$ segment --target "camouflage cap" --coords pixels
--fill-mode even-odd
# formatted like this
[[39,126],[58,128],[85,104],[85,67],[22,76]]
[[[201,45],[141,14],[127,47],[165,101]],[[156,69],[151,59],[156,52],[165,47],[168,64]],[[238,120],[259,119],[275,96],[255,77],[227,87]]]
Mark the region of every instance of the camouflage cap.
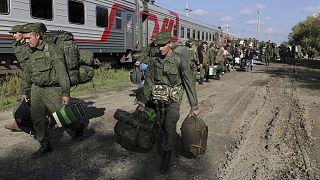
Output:
[[195,39],[193,38],[189,38],[188,42],[191,43],[195,41]]
[[23,25],[16,25],[14,26],[13,26],[9,32],[10,33],[14,33],[21,32],[22,28],[23,30]]
[[155,45],[156,44],[161,44],[159,45],[163,44],[166,44],[170,42],[171,42],[171,32],[165,31],[166,32],[161,32],[157,34],[154,38]]
[[22,31],[20,31],[24,33],[33,32],[42,33],[46,32],[47,28],[46,27],[43,23],[28,23],[24,25]]

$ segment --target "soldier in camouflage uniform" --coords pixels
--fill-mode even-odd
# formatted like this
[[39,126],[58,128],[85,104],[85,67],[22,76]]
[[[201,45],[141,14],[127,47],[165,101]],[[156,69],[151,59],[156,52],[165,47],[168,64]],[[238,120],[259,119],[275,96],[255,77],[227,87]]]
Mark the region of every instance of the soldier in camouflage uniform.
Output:
[[159,55],[150,62],[145,81],[144,95],[138,100],[139,109],[144,111],[145,103],[150,99],[152,99],[156,106],[158,119],[163,132],[161,133],[162,145],[164,152],[161,165],[159,169],[161,173],[168,173],[170,168],[171,153],[176,152],[177,148],[176,145],[178,138],[176,130],[176,124],[180,116],[180,107],[184,90],[186,91],[191,107],[190,114],[197,117],[199,113],[198,103],[194,80],[191,70],[190,63],[185,63],[182,56],[174,52],[170,47],[171,41],[171,32],[160,32],[155,38],[155,42],[159,48]]
[[[194,64],[196,67],[197,70],[199,64],[199,60],[197,46],[195,39],[191,38],[186,42],[187,49],[188,47],[188,52],[190,59],[193,65]],[[196,79],[197,71],[196,69],[193,74],[194,75],[194,79]]]
[[[31,117],[35,131],[36,131],[35,138],[40,141],[41,146],[38,151],[32,154],[32,158],[38,158],[52,151],[49,142],[49,121],[46,116],[48,112],[52,113],[58,111],[63,104],[68,104],[70,101],[70,82],[66,67],[62,49],[58,47],[54,44],[48,43],[43,35],[41,25],[34,23],[32,23],[25,26],[22,31],[24,33],[23,36],[32,51],[27,62],[22,72],[20,89],[21,89],[21,100],[27,100],[27,90],[31,88]],[[83,126],[78,123],[74,123],[69,126],[75,131],[75,138],[79,137],[83,135]]]
[[[15,40],[13,41],[12,45],[14,54],[15,54],[17,60],[22,68],[23,68],[25,63],[29,57],[31,53],[31,50],[27,44],[26,44],[22,34],[21,31],[23,29],[23,25],[16,25],[12,27],[12,29],[8,32],[11,33],[12,33]],[[14,123],[12,123],[5,125],[5,128],[10,130],[14,132],[20,132],[21,130],[17,125],[15,121]],[[14,111],[18,108],[21,103],[17,103],[17,104]],[[27,94],[30,94],[30,91],[28,91]]]

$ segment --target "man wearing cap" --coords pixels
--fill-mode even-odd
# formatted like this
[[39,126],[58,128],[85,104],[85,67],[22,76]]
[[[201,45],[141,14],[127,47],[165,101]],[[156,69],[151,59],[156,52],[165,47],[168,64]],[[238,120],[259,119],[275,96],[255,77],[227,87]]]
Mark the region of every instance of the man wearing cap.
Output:
[[[49,122],[46,116],[48,112],[53,113],[59,110],[63,104],[68,104],[70,100],[70,82],[66,67],[62,49],[55,46],[55,44],[49,43],[43,35],[43,28],[38,22],[25,25],[22,31],[26,42],[32,50],[32,52],[26,64],[26,68],[24,68],[23,73],[24,74],[21,78],[21,99],[25,100],[28,98],[25,90],[31,87],[31,117],[36,134],[35,137],[39,141],[41,146],[38,151],[33,154],[31,158],[38,158],[46,154],[51,152],[51,147],[49,143]],[[82,126],[78,123],[72,125],[72,127],[75,131],[76,137],[82,136]]]
[[[192,63],[197,67],[199,64],[199,59],[197,49],[197,44],[194,38],[190,38],[187,42],[186,45],[188,48],[188,53]],[[193,74],[195,82],[196,83],[197,68],[196,68]]]
[[151,99],[155,103],[157,114],[162,131],[161,135],[162,145],[164,152],[161,165],[159,169],[160,173],[168,173],[170,168],[171,153],[176,152],[177,148],[176,146],[178,138],[176,130],[176,124],[180,116],[180,107],[184,90],[185,90],[188,97],[191,108],[190,113],[193,116],[198,116],[199,112],[197,96],[195,88],[194,79],[191,72],[190,63],[186,63],[181,55],[174,52],[171,48],[171,32],[159,32],[155,38],[155,43],[159,49],[159,55],[149,62],[149,68],[146,75],[143,96],[139,98],[137,102],[140,110],[144,110],[146,102]]
[[[12,29],[8,32],[13,34],[14,40],[12,44],[14,55],[15,53],[16,58],[19,63],[21,68],[23,69],[25,64],[31,53],[31,50],[27,44],[26,44],[22,34],[21,31],[23,29],[23,25],[16,25],[12,27]],[[5,125],[5,128],[10,130],[14,132],[20,132],[21,130],[16,123],[17,122],[15,122]],[[17,103],[16,107],[14,109],[14,113],[15,111],[21,103]],[[27,94],[30,94],[30,91],[27,91]]]

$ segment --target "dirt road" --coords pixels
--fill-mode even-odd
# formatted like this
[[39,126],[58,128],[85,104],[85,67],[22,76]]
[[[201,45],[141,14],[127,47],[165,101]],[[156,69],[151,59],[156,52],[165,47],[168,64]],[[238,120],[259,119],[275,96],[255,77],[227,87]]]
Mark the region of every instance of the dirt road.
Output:
[[[160,163],[160,157],[153,151],[147,154],[140,154],[127,151],[115,142],[113,128],[116,121],[112,117],[117,107],[132,111],[135,107],[133,103],[135,97],[129,96],[133,88],[125,91],[106,94],[94,94],[82,97],[86,103],[89,120],[85,122],[88,126],[85,132],[85,138],[78,143],[69,136],[70,132],[63,129],[56,129],[52,131],[52,144],[55,152],[38,160],[32,160],[29,155],[38,149],[39,145],[32,137],[23,133],[13,133],[3,128],[0,129],[0,179],[162,179],[320,179],[319,165],[320,159],[320,125],[319,121],[320,101],[320,61],[309,62],[301,60],[290,64],[273,64],[266,66],[256,63],[253,72],[240,72],[235,70],[222,76],[220,81],[213,80],[201,86],[197,85],[198,96],[201,110],[201,116],[207,123],[209,130],[208,149],[205,155],[190,160],[183,157],[173,159],[172,173],[165,175],[158,174],[158,167]],[[0,126],[12,121],[11,111],[0,113]],[[189,112],[188,104],[185,99],[181,109],[181,117],[176,130],[178,130],[184,118]]]

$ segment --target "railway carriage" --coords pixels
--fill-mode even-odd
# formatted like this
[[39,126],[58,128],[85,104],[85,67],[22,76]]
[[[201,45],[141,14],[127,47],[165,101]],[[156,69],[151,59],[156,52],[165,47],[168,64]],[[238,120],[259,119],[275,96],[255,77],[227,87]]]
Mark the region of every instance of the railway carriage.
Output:
[[[32,22],[42,22],[47,26],[48,30],[65,30],[73,33],[80,48],[92,51],[97,59],[105,65],[112,66],[126,62],[132,62],[131,54],[139,51],[148,45],[150,39],[159,32],[164,31],[171,31],[173,38],[173,42],[179,41],[183,42],[192,37],[198,40],[208,41],[209,43],[221,40],[223,44],[227,38],[227,34],[209,24],[206,24],[195,19],[190,18],[142,0],[40,0],[0,0],[0,54],[1,68],[9,71],[18,66],[15,60],[12,49],[11,44],[13,40],[12,35],[8,33],[12,26]],[[222,38],[218,37],[220,33]]]

